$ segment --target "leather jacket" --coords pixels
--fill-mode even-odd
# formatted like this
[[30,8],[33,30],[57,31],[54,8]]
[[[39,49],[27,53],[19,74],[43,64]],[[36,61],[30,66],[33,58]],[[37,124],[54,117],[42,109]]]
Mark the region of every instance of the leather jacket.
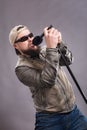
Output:
[[[32,94],[32,96],[36,110],[36,111],[40,112],[44,111],[49,112],[56,112],[63,113],[70,112],[73,108],[75,104],[75,98],[71,83],[69,81],[63,69],[64,63],[60,53],[58,51],[58,47],[56,48],[50,48],[42,47],[40,53],[40,58],[37,58],[33,59],[29,57],[21,55],[19,55],[18,61],[15,70],[16,74],[19,80],[25,85],[29,87]],[[72,62],[72,55],[71,51],[69,51],[67,47],[63,45],[64,46],[60,48],[66,47],[66,51],[64,54],[65,57],[68,65],[70,65]]]

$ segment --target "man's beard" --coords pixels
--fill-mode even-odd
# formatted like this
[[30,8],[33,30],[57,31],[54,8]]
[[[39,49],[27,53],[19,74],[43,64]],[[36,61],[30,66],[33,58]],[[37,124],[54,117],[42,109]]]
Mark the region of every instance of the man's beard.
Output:
[[24,51],[22,50],[23,53],[30,56],[30,57],[34,59],[35,58],[39,58],[40,48],[39,46],[36,50],[31,49]]

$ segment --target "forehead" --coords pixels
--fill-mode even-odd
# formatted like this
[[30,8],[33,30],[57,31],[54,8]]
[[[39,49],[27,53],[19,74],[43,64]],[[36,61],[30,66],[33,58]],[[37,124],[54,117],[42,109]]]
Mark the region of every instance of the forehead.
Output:
[[18,37],[23,37],[21,36],[28,35],[30,32],[30,30],[26,29],[22,30],[18,35]]

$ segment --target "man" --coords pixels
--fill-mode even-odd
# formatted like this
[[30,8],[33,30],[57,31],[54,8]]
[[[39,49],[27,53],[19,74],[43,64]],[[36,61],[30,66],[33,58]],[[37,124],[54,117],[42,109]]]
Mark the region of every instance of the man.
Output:
[[68,65],[72,64],[72,55],[71,51],[68,50],[67,46],[62,43],[62,38],[61,34],[58,30],[53,27],[49,30],[47,26],[44,30],[44,34],[46,45],[45,47],[37,46],[33,45],[33,41],[34,37],[33,35],[27,27],[23,25],[18,25],[13,28],[10,33],[9,36],[10,43],[12,44],[15,49],[16,53],[17,54],[19,58],[15,69],[16,74],[19,80],[25,85],[29,87],[32,94],[32,96],[34,103],[36,111],[36,117],[35,130],[87,130],[87,121],[86,117],[84,117],[77,107],[75,103],[75,98],[74,93],[72,89],[72,87],[68,79],[67,78],[65,73],[61,67],[65,65],[63,60],[61,56],[61,52],[62,53]]

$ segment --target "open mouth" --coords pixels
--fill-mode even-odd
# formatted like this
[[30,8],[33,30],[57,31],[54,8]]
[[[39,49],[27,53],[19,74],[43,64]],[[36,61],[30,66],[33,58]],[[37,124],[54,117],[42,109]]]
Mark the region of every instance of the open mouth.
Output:
[[37,46],[33,45],[32,45],[28,47],[32,49],[37,49]]

